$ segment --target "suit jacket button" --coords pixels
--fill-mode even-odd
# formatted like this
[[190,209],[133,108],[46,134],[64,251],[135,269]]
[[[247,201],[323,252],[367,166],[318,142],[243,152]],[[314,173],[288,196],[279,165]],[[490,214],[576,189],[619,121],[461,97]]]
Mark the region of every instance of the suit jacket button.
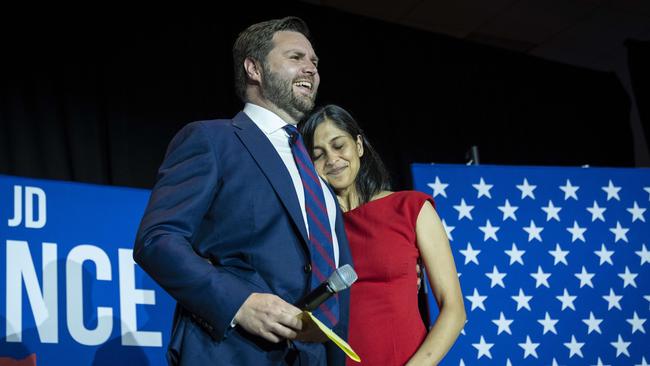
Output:
[[303,268],[305,273],[310,273],[312,270],[311,264],[306,264]]

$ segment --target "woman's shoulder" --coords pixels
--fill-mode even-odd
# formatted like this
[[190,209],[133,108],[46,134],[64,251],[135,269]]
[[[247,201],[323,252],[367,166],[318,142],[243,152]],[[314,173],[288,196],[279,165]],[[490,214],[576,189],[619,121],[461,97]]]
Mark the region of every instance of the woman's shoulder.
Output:
[[409,190],[405,190],[403,191],[383,191],[376,195],[369,203],[376,208],[381,207],[389,207],[403,214],[408,213],[417,216],[427,201],[435,208],[435,204],[432,196],[419,191]]
[[400,191],[391,192],[390,196],[391,195],[402,200],[403,201],[415,204],[417,206],[423,205],[425,201],[429,201],[435,208],[435,203],[432,196],[428,194],[419,191],[411,190],[404,190]]
[[419,191],[411,190],[405,190],[403,191],[397,191],[387,196],[389,198],[384,198],[384,201],[391,201],[386,204],[392,207],[392,210],[394,210],[402,220],[406,220],[409,226],[414,228],[417,220],[423,208],[428,201],[435,209],[435,205],[432,196]]

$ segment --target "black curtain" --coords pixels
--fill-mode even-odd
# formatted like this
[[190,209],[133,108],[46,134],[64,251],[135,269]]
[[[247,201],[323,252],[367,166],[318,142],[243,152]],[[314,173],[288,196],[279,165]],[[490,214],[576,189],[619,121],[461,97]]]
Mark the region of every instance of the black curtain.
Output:
[[299,2],[283,2],[271,5],[235,5],[231,11],[192,7],[122,11],[102,9],[79,16],[42,14],[4,20],[0,32],[16,35],[0,46],[8,56],[0,67],[0,174],[46,178],[150,188],[170,138],[188,121],[233,116],[241,107],[232,87],[231,45],[238,32],[255,21],[293,14],[305,18],[314,34],[314,44],[321,61],[322,80],[318,103],[338,103],[352,112],[386,162],[398,189],[410,188],[410,162],[464,163],[466,151],[473,145],[478,146],[483,164],[630,166],[634,165],[627,95],[614,74],[583,69]]
[[639,116],[644,130],[645,140],[650,142],[650,50],[650,41],[631,40],[627,40],[626,44],[628,51],[628,61],[632,86],[635,96]]

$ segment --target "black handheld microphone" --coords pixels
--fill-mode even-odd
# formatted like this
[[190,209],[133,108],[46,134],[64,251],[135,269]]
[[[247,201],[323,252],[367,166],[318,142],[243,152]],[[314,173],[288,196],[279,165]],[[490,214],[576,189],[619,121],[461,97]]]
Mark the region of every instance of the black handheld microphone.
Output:
[[350,287],[358,278],[357,274],[349,264],[346,264],[334,271],[327,280],[322,283],[299,301],[295,305],[301,309],[301,310],[312,311],[334,294],[346,289]]

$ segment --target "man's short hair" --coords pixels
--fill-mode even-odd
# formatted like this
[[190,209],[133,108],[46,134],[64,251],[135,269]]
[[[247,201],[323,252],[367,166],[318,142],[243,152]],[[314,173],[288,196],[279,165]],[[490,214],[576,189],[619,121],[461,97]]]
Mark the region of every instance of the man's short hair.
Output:
[[247,76],[244,66],[244,61],[247,57],[265,64],[267,56],[274,46],[272,39],[274,34],[279,31],[293,31],[303,34],[306,38],[310,38],[309,30],[305,22],[299,18],[294,16],[290,16],[280,19],[274,19],[254,24],[250,26],[240,33],[233,46],[234,80],[236,93],[242,101],[246,102],[246,94]]

